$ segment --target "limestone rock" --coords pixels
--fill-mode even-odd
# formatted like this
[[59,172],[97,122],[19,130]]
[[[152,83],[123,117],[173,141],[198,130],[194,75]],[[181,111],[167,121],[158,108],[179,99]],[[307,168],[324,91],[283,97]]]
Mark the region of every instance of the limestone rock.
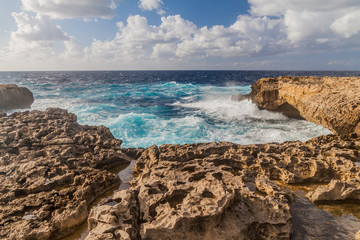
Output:
[[291,206],[291,211],[293,226],[293,233],[290,240],[326,240],[330,239],[353,240],[356,234],[360,227],[360,220],[352,216],[337,216],[333,215],[328,212],[318,208],[305,198],[296,197],[294,202]]
[[347,182],[337,180],[333,180],[326,186],[322,186],[318,187],[315,191],[309,192],[307,196],[310,200],[314,202],[321,201],[330,201],[353,200],[360,200],[360,183],[355,181]]
[[277,78],[264,78],[257,81],[252,87],[251,98],[256,103],[259,108],[264,109],[281,112],[290,117],[303,118],[307,120],[323,126],[338,134],[348,134],[353,132],[360,133],[360,77],[279,77]]
[[130,159],[120,149],[121,141],[115,139],[108,129],[104,127],[82,126],[77,123],[75,115],[60,109],[48,109],[44,111],[36,111],[16,113],[0,118],[0,239],[59,239],[72,231],[77,226],[87,220],[89,204],[98,196],[120,184],[120,179],[105,169],[129,163]]
[[24,87],[18,87],[18,86],[14,84],[10,84],[2,85],[0,83],[0,113],[8,111],[14,109],[19,109],[30,108],[31,104],[33,103],[34,99],[33,95],[31,91]]
[[[145,150],[133,166],[136,177],[132,180],[130,189],[124,190],[92,209],[88,220],[91,232],[86,240],[103,239],[105,235],[111,239],[248,239],[289,239],[295,234],[300,239],[314,239],[318,236],[327,235],[320,232],[303,232],[304,228],[311,230],[313,223],[301,217],[301,213],[308,204],[293,205],[298,201],[290,190],[281,185],[286,184],[328,183],[333,180],[349,183],[355,179],[360,179],[360,169],[353,162],[359,161],[360,137],[356,134],[342,136],[330,135],[316,138],[304,143],[295,141],[279,144],[247,145],[243,146],[231,143],[214,143],[152,146]],[[356,226],[360,226],[360,221],[352,221],[353,227],[348,227],[345,220],[337,219],[343,221],[338,227],[338,235],[346,239],[354,239]],[[328,214],[321,223],[322,229],[326,229],[326,221],[333,218]],[[303,226],[299,225],[295,228],[293,220],[294,214]],[[292,211],[292,207],[300,206],[300,211]],[[129,203],[128,198],[134,198],[133,203]]]

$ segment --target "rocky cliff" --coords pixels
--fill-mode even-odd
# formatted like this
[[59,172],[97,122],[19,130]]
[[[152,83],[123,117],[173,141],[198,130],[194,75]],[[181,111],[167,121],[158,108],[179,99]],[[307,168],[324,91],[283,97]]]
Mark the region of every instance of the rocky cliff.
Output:
[[259,108],[264,109],[281,112],[290,117],[303,118],[307,120],[323,126],[337,134],[360,133],[360,77],[279,77],[277,78],[262,78],[252,85],[251,99],[256,103]]
[[106,170],[129,162],[130,160],[120,149],[121,141],[114,139],[108,128],[85,126],[79,125],[76,121],[76,116],[60,109],[48,109],[44,112],[38,111],[16,113],[0,118],[0,239],[58,239],[73,231],[76,226],[86,221],[90,204],[99,196],[108,190],[120,185],[120,178]]
[[33,103],[34,99],[33,95],[31,91],[24,87],[18,87],[17,85],[13,84],[1,85],[0,83],[0,113],[8,111],[14,109],[21,109],[30,108],[31,104]]

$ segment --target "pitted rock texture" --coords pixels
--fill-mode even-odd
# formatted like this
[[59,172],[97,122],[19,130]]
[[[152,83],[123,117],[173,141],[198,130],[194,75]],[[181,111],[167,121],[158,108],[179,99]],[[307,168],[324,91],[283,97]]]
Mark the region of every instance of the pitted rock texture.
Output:
[[44,111],[36,111],[16,113],[0,118],[0,239],[58,239],[69,233],[77,226],[87,219],[90,204],[94,199],[108,190],[120,184],[120,179],[115,175],[105,170],[131,161],[120,149],[121,141],[115,139],[106,127],[81,126],[76,121],[76,116],[60,109],[48,109]]
[[[92,209],[88,221],[91,231],[86,240],[101,239],[290,239],[292,235],[301,236],[305,239],[316,239],[317,234],[304,232],[303,229],[312,229],[311,221],[300,221],[304,226],[293,225],[291,209],[295,200],[294,195],[284,184],[328,183],[332,180],[350,182],[360,178],[360,168],[354,164],[360,160],[360,137],[356,134],[342,136],[332,135],[318,137],[304,143],[295,141],[278,144],[250,145],[245,146],[229,143],[218,143],[152,146],[144,151],[133,167],[136,177],[132,180],[130,189],[119,191],[113,197]],[[354,239],[356,232],[343,230],[333,236],[341,239]],[[354,221],[356,226],[360,226],[360,221]],[[299,211],[295,211],[299,220]],[[325,230],[326,223],[323,224]]]
[[17,85],[13,84],[5,84],[1,85],[0,83],[0,113],[10,111],[8,110],[17,109],[21,109],[30,108],[31,104],[33,103],[34,99],[33,95],[31,91],[24,87],[18,87]]
[[353,132],[360,133],[360,77],[278,77],[276,78],[264,78],[257,81],[252,87],[251,98],[259,108],[269,110],[281,112],[290,117],[303,118],[307,120],[323,126],[338,134],[348,134]]

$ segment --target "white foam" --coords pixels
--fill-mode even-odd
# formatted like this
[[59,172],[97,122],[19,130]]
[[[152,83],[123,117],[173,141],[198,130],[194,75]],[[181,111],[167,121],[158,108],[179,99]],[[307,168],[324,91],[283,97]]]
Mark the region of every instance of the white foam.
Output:
[[199,109],[198,110],[211,117],[224,121],[245,120],[243,119],[249,118],[265,120],[288,120],[285,116],[279,113],[275,113],[264,110],[259,110],[255,104],[248,100],[244,100],[239,102],[231,100],[231,96],[218,96],[208,96],[204,99],[196,102],[184,103],[177,102],[173,104],[185,108]]

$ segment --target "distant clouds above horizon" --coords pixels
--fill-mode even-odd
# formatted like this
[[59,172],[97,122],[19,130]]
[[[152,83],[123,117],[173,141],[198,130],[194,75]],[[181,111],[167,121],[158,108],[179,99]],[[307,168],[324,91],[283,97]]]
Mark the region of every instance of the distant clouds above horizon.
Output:
[[0,0],[1,7],[0,12],[0,67],[0,71],[29,70],[171,70],[181,69],[296,70],[360,70],[360,0],[247,0],[214,0],[210,1],[196,0],[169,1],[165,0],[13,0]]

